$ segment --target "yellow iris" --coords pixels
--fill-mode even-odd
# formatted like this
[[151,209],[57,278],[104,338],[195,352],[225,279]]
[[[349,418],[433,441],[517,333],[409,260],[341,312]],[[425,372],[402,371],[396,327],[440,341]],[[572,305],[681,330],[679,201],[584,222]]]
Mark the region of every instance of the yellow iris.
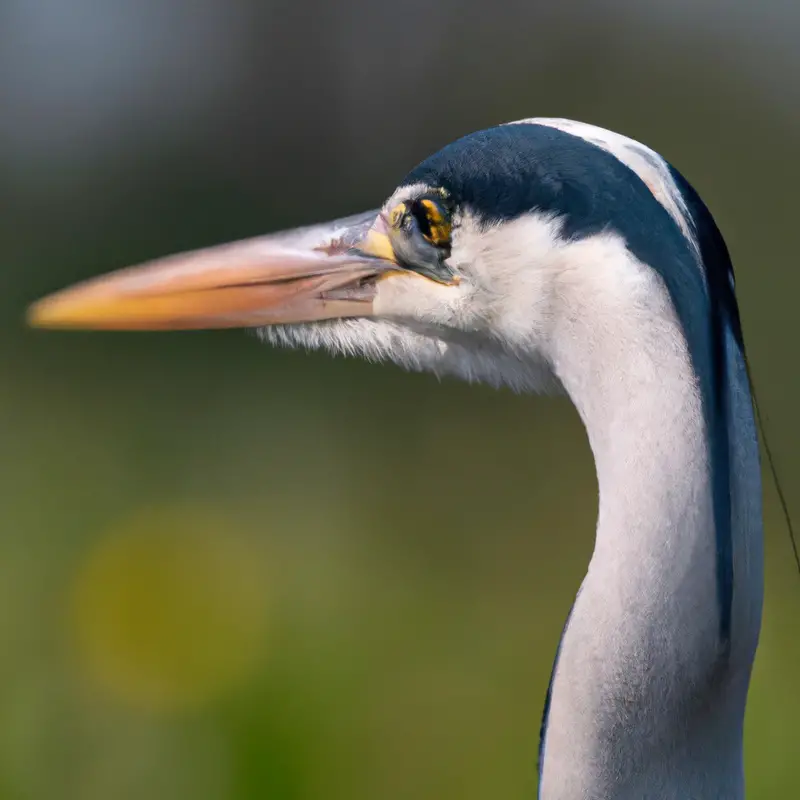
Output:
[[450,242],[451,228],[451,224],[449,218],[444,215],[439,204],[432,200],[426,198],[419,201],[425,211],[430,233],[427,237],[435,246],[442,246]]
[[425,224],[421,226],[421,232],[425,239],[438,247],[447,245],[450,241],[452,227],[449,216],[435,199],[422,198],[414,201],[411,205],[407,202],[398,203],[389,213],[388,220],[391,227],[398,230],[402,227],[407,216],[413,213],[418,220],[424,215]]

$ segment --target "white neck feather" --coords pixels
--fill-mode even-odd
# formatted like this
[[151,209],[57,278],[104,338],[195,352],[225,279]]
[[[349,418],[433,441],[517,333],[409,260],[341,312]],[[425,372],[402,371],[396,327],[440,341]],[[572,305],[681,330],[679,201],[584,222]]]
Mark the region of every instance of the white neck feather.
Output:
[[564,306],[556,315],[550,344],[552,365],[585,423],[596,462],[600,497],[596,543],[590,566],[564,632],[555,668],[543,750],[540,796],[545,800],[609,799],[734,798],[743,797],[742,728],[747,688],[758,635],[761,603],[761,542],[758,455],[746,383],[738,353],[729,374],[734,393],[733,549],[736,580],[731,648],[720,642],[710,453],[699,383],[680,324],[660,278],[621,249],[598,267],[597,242],[587,242],[595,250],[586,267],[560,273],[555,293]]

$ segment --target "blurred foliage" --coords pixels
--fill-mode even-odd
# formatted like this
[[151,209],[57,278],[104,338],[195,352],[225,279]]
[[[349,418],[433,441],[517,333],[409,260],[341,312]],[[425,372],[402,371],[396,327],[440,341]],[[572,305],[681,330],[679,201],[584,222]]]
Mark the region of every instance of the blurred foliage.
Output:
[[[286,16],[255,19],[241,34],[241,79],[229,93],[207,90],[211,121],[159,134],[157,113],[128,121],[120,133],[92,139],[57,159],[60,131],[29,120],[30,150],[0,148],[0,233],[4,265],[0,298],[0,471],[0,798],[34,800],[275,798],[533,798],[539,717],[556,643],[591,550],[597,499],[592,460],[578,419],[565,400],[523,397],[320,355],[269,350],[242,333],[55,335],[23,330],[24,304],[70,281],[151,256],[375,207],[416,160],[468,130],[537,113],[572,116],[626,132],[657,147],[691,179],[710,204],[731,246],[752,368],[789,503],[797,515],[799,380],[794,363],[793,307],[800,280],[793,264],[800,115],[754,89],[749,62],[723,38],[631,20],[615,5],[604,18],[547,16],[542,9],[490,17],[476,1],[438,22],[448,28],[413,61],[415,26],[378,12],[371,18],[355,0],[333,13],[321,4],[265,4]],[[766,476],[767,606],[746,725],[749,793],[763,799],[790,797],[800,782],[796,728],[800,704],[793,682],[800,656],[794,621],[800,594],[771,480]],[[177,85],[205,98],[199,52]],[[325,29],[343,18],[350,37],[340,42]],[[157,94],[157,81],[139,88]]]

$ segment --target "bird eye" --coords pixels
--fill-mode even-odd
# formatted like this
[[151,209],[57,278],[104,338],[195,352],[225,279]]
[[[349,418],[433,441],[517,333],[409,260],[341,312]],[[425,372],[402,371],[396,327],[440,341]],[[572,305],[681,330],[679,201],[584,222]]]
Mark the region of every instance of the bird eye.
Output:
[[440,200],[427,197],[416,200],[412,204],[410,210],[424,238],[437,247],[447,247],[450,243],[452,225],[449,211]]
[[452,228],[450,212],[442,200],[429,197],[422,197],[409,202],[398,203],[389,213],[388,220],[391,227],[397,230],[405,230],[409,233],[413,233],[415,229],[431,244],[437,247],[449,247]]
[[389,225],[392,250],[397,262],[405,267],[440,283],[453,284],[457,281],[452,270],[446,263],[451,254],[452,213],[450,208],[448,195],[441,191],[434,195],[430,194],[397,204],[390,210],[385,218]]

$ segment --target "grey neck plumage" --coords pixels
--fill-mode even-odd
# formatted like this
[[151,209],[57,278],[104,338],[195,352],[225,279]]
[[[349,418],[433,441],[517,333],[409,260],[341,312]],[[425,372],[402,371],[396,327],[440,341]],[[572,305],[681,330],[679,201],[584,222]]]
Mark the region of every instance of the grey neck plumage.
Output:
[[759,456],[743,356],[729,336],[727,373],[731,522],[734,586],[730,638],[721,635],[719,598],[716,581],[717,548],[712,497],[715,463],[697,375],[706,363],[691,351],[665,292],[656,279],[639,276],[647,285],[622,293],[569,294],[570,314],[559,315],[550,356],[556,372],[584,420],[596,462],[600,496],[596,543],[589,568],[567,623],[556,660],[543,730],[540,794],[541,800],[664,800],[692,798],[735,800],[743,797],[742,734],[746,695],[759,632],[763,588]]

